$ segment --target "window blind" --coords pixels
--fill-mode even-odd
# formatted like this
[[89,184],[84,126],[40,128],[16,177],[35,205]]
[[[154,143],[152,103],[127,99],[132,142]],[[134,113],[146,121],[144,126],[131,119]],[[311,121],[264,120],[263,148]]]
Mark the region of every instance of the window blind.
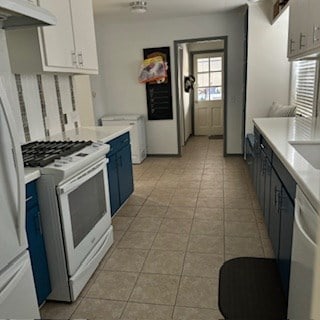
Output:
[[310,117],[314,115],[315,109],[316,83],[317,61],[313,60],[302,60],[294,63],[293,68],[294,81],[293,86],[293,98],[292,103],[296,108],[296,115],[304,117]]

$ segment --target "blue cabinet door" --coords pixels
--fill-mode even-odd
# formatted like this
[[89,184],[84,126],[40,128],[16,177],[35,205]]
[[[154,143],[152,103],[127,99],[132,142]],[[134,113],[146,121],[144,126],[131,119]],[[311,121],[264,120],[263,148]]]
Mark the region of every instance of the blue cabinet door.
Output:
[[133,192],[133,172],[132,167],[131,148],[129,143],[128,145],[121,149],[118,153],[118,172],[119,182],[120,200],[120,204],[123,204]]
[[118,155],[114,154],[110,156],[108,156],[109,161],[108,166],[108,172],[109,188],[110,200],[111,212],[111,216],[113,216],[120,206],[119,187],[118,175],[117,160],[117,156]]
[[258,179],[257,188],[258,188],[257,193],[260,206],[264,215],[265,195],[265,186],[266,170],[267,158],[263,151],[260,148],[259,167]]
[[26,222],[26,226],[29,249],[32,267],[36,290],[38,303],[40,306],[46,299],[51,291],[51,287],[47,260],[46,253],[42,231],[41,224],[40,215],[40,211],[38,205],[34,206],[35,207],[27,209]]
[[284,188],[282,188],[279,206],[280,206],[281,218],[280,231],[278,264],[281,278],[282,284],[286,297],[288,298],[289,285],[291,262],[292,240],[293,233],[294,215],[294,205],[288,194]]
[[267,157],[266,164],[265,183],[265,195],[264,210],[264,218],[268,231],[269,229],[270,213],[271,193],[271,181],[272,167],[271,162],[270,162]]
[[275,257],[278,258],[279,251],[280,231],[280,227],[281,219],[279,209],[279,203],[280,195],[282,188],[282,184],[280,180],[274,170],[272,169],[271,175],[270,190],[270,203],[269,226],[269,234],[274,251]]

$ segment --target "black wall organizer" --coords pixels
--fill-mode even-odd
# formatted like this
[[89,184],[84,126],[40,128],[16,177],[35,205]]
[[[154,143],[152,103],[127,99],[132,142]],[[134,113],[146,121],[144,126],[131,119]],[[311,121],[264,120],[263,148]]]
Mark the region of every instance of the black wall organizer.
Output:
[[167,72],[167,77],[164,82],[160,83],[154,82],[147,83],[146,86],[147,103],[148,111],[148,120],[162,120],[173,119],[172,100],[171,75],[170,52],[170,47],[161,47],[159,48],[149,48],[143,50],[144,55],[144,59],[151,58],[157,56],[162,56],[163,60],[166,62],[168,67]]

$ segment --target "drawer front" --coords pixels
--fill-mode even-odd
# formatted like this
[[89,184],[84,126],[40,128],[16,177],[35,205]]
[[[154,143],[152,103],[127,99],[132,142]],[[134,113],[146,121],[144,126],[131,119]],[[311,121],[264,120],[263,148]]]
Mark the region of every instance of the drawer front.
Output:
[[263,149],[264,152],[267,157],[271,162],[272,160],[272,155],[273,153],[271,148],[263,136],[261,136],[261,141],[260,145],[261,149]]
[[282,182],[288,193],[292,201],[294,201],[296,192],[296,182],[276,155],[273,155],[273,159],[272,163],[274,168]]
[[127,145],[130,144],[130,137],[129,132],[128,132],[124,134],[108,142],[108,143],[110,146],[110,150],[108,154],[109,155],[111,155],[115,153]]
[[36,181],[35,181],[28,183],[26,186],[26,206],[27,210],[37,205],[38,204],[37,193]]

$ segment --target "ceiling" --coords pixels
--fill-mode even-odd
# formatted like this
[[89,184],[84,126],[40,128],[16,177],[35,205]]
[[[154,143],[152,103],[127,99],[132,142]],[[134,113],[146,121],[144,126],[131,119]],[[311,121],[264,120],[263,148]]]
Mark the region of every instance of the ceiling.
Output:
[[175,17],[180,17],[209,14],[232,10],[241,6],[242,5],[247,3],[247,0],[147,0],[148,11],[144,15],[130,13],[130,7],[129,3],[133,0],[93,0],[95,14],[103,14],[108,16],[113,19],[115,18],[122,19],[144,19],[166,18]]

